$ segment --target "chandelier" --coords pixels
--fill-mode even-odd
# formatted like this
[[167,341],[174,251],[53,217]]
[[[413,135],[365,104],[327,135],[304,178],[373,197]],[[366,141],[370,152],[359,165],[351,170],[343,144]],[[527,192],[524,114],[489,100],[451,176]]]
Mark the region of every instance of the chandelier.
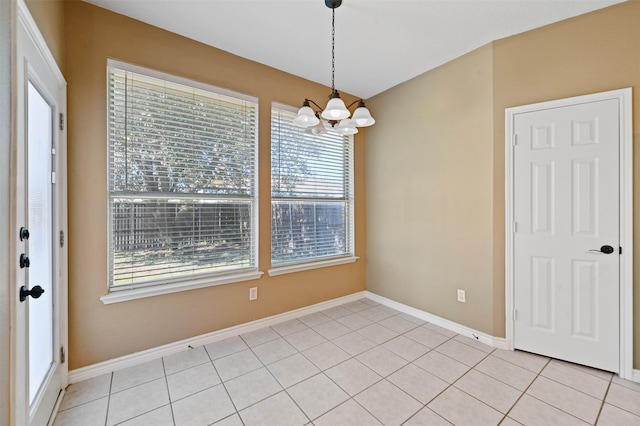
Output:
[[[335,9],[341,5],[342,0],[325,0],[325,5],[332,10],[332,61],[331,65],[332,73],[331,85],[332,90],[326,107],[324,110],[314,101],[310,99],[305,99],[296,117],[293,121],[295,125],[305,128],[308,133],[317,134],[325,132],[327,128],[327,124],[333,128],[337,133],[345,135],[351,135],[358,132],[357,127],[365,127],[373,125],[375,121],[362,99],[355,101],[347,107],[335,87]],[[352,117],[349,109],[357,103],[357,106]],[[313,110],[312,105],[317,109]]]

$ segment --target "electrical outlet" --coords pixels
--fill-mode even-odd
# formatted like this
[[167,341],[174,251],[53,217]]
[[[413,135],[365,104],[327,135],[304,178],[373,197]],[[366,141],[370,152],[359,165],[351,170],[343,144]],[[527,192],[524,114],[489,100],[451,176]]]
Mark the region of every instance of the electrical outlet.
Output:
[[458,289],[457,292],[457,301],[464,303],[466,302],[466,299],[465,290]]
[[249,290],[249,300],[252,301],[257,299],[258,297],[258,288],[256,287],[251,287]]

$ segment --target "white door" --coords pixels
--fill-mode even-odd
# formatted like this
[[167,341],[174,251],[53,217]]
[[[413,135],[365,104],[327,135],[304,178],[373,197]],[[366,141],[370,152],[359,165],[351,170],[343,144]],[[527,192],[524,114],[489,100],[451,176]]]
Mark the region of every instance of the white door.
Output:
[[38,42],[37,31],[21,9],[17,35],[17,132],[14,169],[15,183],[15,219],[12,223],[16,268],[16,354],[13,361],[15,366],[16,407],[15,424],[26,425],[46,425],[61,392],[66,385],[66,366],[64,362],[64,343],[66,339],[66,253],[61,247],[61,231],[64,232],[64,204],[66,203],[64,182],[64,133],[59,119],[65,108],[65,84],[57,67],[53,67],[45,47]]
[[516,144],[513,150],[513,216],[515,223],[513,262],[515,323],[514,328],[514,344],[515,348],[614,372],[619,372],[620,233],[619,190],[619,107],[617,98],[516,114],[513,123]]

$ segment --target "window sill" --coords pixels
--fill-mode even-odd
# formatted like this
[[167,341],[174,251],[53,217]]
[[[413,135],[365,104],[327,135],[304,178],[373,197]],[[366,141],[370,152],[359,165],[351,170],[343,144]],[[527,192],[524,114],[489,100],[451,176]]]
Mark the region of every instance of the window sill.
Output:
[[100,299],[104,304],[109,304],[123,302],[138,299],[190,290],[257,279],[259,279],[264,273],[260,271],[255,271],[217,277],[202,278],[198,279],[175,283],[145,287],[127,290],[115,290],[106,295],[101,296]]
[[354,256],[350,257],[347,257],[315,262],[304,263],[286,266],[278,267],[273,268],[268,270],[269,276],[274,276],[286,274],[321,268],[345,264],[352,263],[356,261],[360,257]]

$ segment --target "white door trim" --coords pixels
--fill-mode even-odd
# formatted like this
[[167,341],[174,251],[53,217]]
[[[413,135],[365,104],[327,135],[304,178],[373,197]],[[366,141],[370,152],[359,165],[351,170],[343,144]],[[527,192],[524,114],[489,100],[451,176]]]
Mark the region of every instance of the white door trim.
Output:
[[[28,76],[28,71],[17,57],[18,30],[23,28],[49,71],[55,78],[59,91],[59,102],[57,112],[66,116],[66,81],[35,22],[23,0],[16,0],[17,23],[12,26],[12,38],[17,41],[14,45],[12,69],[12,122],[11,190],[10,200],[12,205],[16,203],[16,191],[23,189],[16,188],[17,170],[17,160],[16,153],[20,148],[19,144],[24,143],[22,132],[26,112],[17,110],[19,90],[23,90],[25,80]],[[26,333],[16,301],[18,296],[17,282],[18,264],[16,249],[18,236],[16,231],[22,226],[13,209],[10,217],[9,236],[11,249],[9,260],[11,321],[13,325],[10,332],[11,370],[11,381],[10,392],[12,396],[10,425],[16,426],[28,424],[30,416],[28,394],[23,378],[17,375],[25,372],[25,346],[21,343],[20,333]],[[58,248],[54,263],[54,274],[59,279],[58,290],[54,302],[59,308],[56,331],[58,344],[68,352],[68,295],[67,291],[68,273],[67,172],[66,122],[64,128],[58,135],[55,158],[56,184],[54,191],[54,224],[55,236],[59,230],[64,232],[66,241],[63,246]],[[63,390],[68,383],[68,360],[59,364],[61,384]]]
[[631,381],[633,373],[633,204],[633,169],[632,88],[616,90],[509,108],[505,109],[505,271],[506,339],[509,349],[514,349],[514,331],[515,327],[513,315],[514,303],[514,235],[513,231],[514,215],[514,172],[513,168],[514,154],[513,146],[514,118],[516,114],[612,99],[617,99],[619,104],[619,142],[620,226],[620,244],[622,251],[620,258],[620,377]]
[[[0,1],[0,64],[0,128],[0,229],[9,230],[9,218],[11,210],[10,188],[11,182],[10,176],[11,138],[13,133],[12,124],[13,113],[12,108],[11,96],[14,91],[12,73],[13,62],[12,53],[15,35],[12,31],[15,0]],[[8,237],[0,239],[0,342],[4,343],[0,346],[0,425],[9,424],[11,403],[10,382],[10,363],[12,347],[4,342],[11,342],[11,318],[12,306],[11,275],[9,271],[9,256],[13,250]]]

